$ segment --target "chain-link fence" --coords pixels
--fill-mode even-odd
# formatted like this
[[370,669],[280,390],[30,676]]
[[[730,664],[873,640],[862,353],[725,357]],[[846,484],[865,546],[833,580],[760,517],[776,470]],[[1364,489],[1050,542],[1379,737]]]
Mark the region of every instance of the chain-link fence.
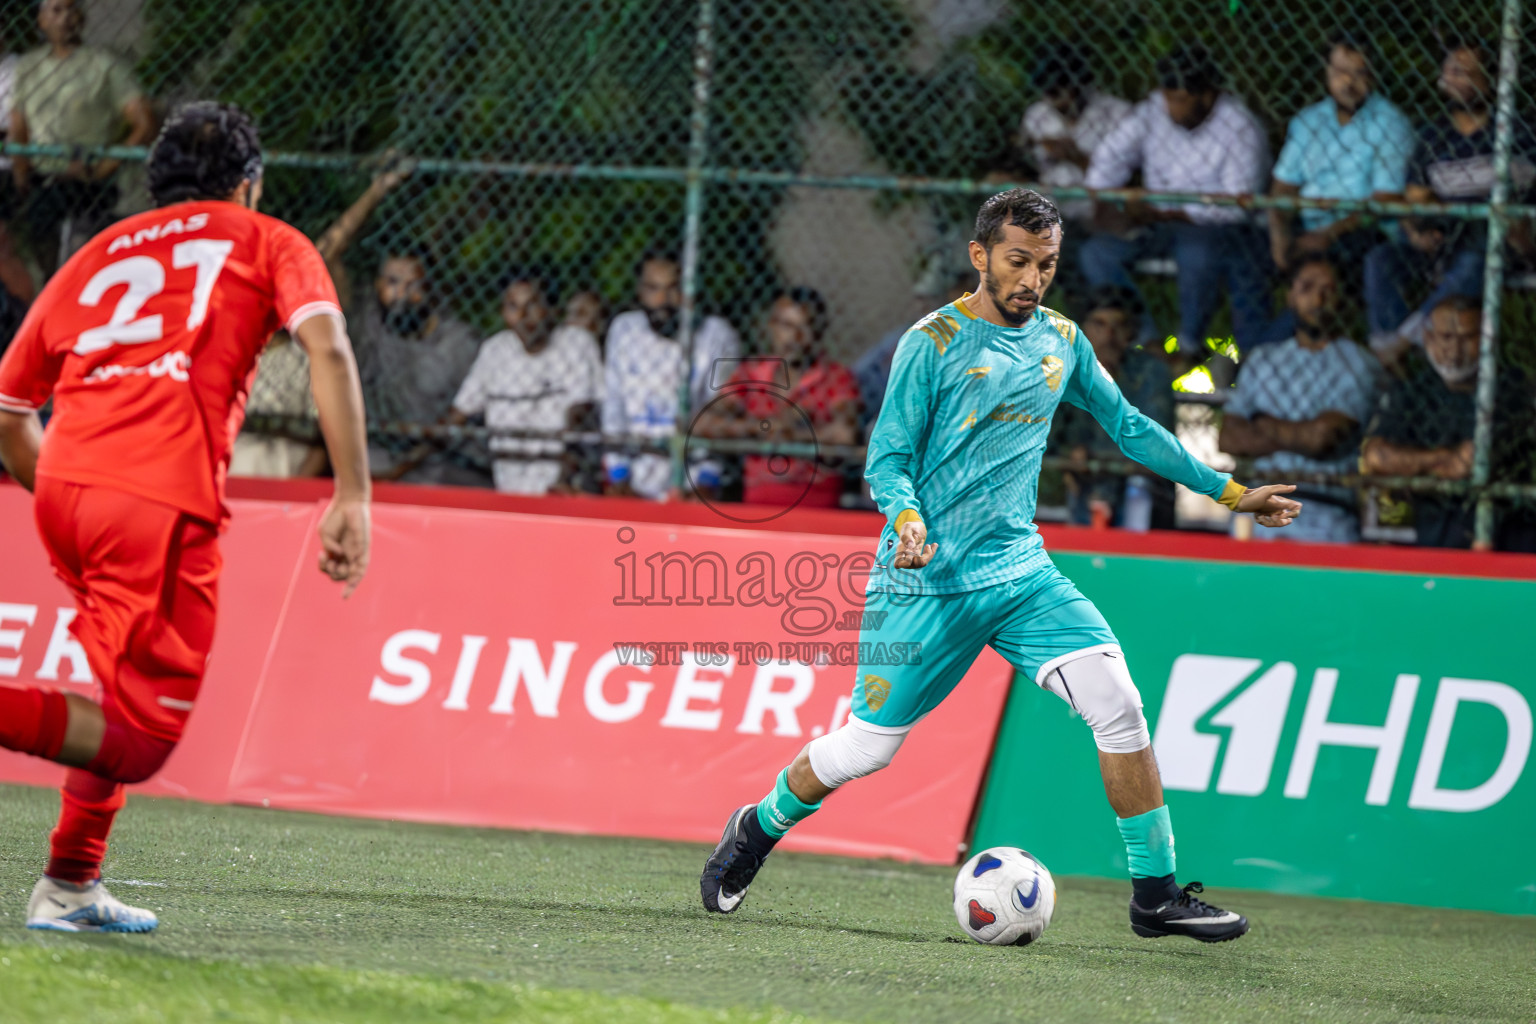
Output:
[[[863,447],[881,403],[896,342],[916,319],[978,285],[966,248],[979,201],[1014,182],[1051,192],[1064,214],[1064,250],[1047,304],[1077,319],[1130,398],[1204,457],[1249,481],[1296,480],[1306,487],[1313,537],[1431,542],[1536,548],[1531,417],[1536,394],[1536,249],[1532,234],[1531,25],[1519,2],[1264,5],[1245,0],[1010,4],[995,0],[485,0],[309,4],[280,0],[49,0],[2,4],[13,113],[9,152],[25,164],[3,210],[15,245],[0,252],[0,282],[18,309],[64,251],[112,215],[142,207],[143,120],[192,97],[236,101],[258,117],[269,153],[263,207],[314,236],[338,276],[367,389],[375,472],[383,477],[514,489],[699,494],[730,515],[753,520],[793,504],[861,504]],[[1126,525],[1225,527],[1216,509],[1141,472],[1078,410],[1063,410],[1051,438],[1041,516]],[[322,472],[301,352],[279,339],[263,360],[235,470],[285,475]],[[83,12],[83,50],[66,38],[70,12]]]

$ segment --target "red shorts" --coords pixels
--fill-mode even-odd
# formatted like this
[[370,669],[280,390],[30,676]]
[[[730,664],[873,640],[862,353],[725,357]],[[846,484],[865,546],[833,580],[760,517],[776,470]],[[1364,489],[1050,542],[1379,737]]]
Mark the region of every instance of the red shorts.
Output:
[[83,647],[103,692],[103,704],[115,706],[127,721],[148,734],[174,742],[179,740],[200,688],[214,634],[217,579],[222,566],[215,526],[170,506],[102,486],[85,486],[41,476],[37,477],[34,508],[39,529],[57,575],[73,592],[78,612],[70,628]]

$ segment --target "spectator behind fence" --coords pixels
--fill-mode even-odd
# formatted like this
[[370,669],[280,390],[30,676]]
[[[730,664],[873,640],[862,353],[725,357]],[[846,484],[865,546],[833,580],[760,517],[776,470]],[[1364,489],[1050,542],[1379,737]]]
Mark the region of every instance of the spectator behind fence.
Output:
[[[599,443],[580,440],[565,445],[560,480],[551,490],[562,493],[602,493],[606,484],[606,472],[603,462],[603,446]],[[593,287],[575,290],[564,303],[563,324],[587,330],[597,341],[600,361],[609,323],[609,309],[601,293]],[[570,419],[570,428],[592,436],[601,434],[601,384],[598,403],[594,405],[580,405]]]
[[[8,346],[35,295],[36,286],[30,271],[17,252],[9,225],[16,212],[15,191],[12,176],[12,158],[0,155],[0,354]],[[19,58],[15,53],[6,53],[0,60],[0,141],[4,141],[8,133],[14,98],[15,71]]]
[[[1409,353],[1402,378],[1393,380],[1380,399],[1362,447],[1361,469],[1374,475],[1470,480],[1473,467],[1481,314],[1477,299],[1450,295],[1435,306],[1425,327],[1423,352]],[[1496,380],[1491,479],[1503,482],[1529,478],[1530,441],[1535,435],[1529,378],[1515,366],[1501,365]],[[1444,495],[1406,493],[1380,503],[1383,523],[1413,526],[1418,545],[1469,548],[1473,539],[1476,499],[1470,494]],[[1529,508],[1496,505],[1495,546],[1502,550],[1536,550],[1536,531]]]
[[[1207,50],[1186,45],[1157,61],[1159,86],[1096,148],[1084,182],[1092,190],[1126,186],[1140,168],[1146,190],[1248,196],[1263,190],[1270,164],[1264,130],[1240,100],[1220,89],[1220,75]],[[1079,257],[1088,284],[1136,288],[1130,273],[1137,259],[1171,254],[1177,266],[1180,351],[1191,356],[1205,351],[1205,329],[1220,301],[1223,281],[1230,297],[1237,340],[1244,349],[1257,342],[1267,320],[1263,239],[1245,210],[1234,206],[1149,203],[1137,197],[1125,205],[1123,216],[1101,203],[1097,215],[1104,229],[1083,243]],[[1145,334],[1156,337],[1155,325],[1145,320]]]
[[[855,446],[860,440],[858,383],[850,369],[826,356],[825,337],[829,319],[825,300],[817,290],[802,286],[779,291],[769,306],[766,328],[769,343],[767,356],[745,359],[730,381],[730,387],[700,415],[693,432],[702,436],[823,445]],[[743,503],[777,506],[838,507],[846,478],[835,463],[796,457],[749,455],[744,459]]]
[[[1098,91],[1094,86],[1091,65],[1073,44],[1061,43],[1051,47],[1032,70],[1031,84],[1043,97],[1030,105],[1024,114],[1019,135],[1033,158],[1040,182],[1056,187],[1082,187],[1093,154],[1111,131],[1133,111],[1128,101]],[[1064,219],[1080,222],[1090,219],[1093,204],[1085,200],[1069,200],[1058,204]]]
[[[643,256],[637,268],[637,296],[641,308],[619,314],[610,322],[605,355],[604,393],[601,420],[603,433],[663,441],[676,434],[679,390],[685,357],[681,344],[681,307],[680,263],[674,255],[653,252]],[[704,407],[724,381],[711,381],[717,360],[736,357],[741,349],[737,333],[727,321],[717,316],[696,316],[693,337],[693,360],[688,372],[691,416]],[[609,493],[639,495],[656,501],[666,496],[671,485],[670,462],[665,454],[610,449],[604,457]],[[718,466],[709,461],[691,469],[696,487],[718,487]]]
[[913,297],[917,307],[903,319],[903,324],[887,334],[853,364],[852,371],[860,388],[860,423],[861,439],[867,437],[882,404],[895,352],[901,339],[908,331],[911,323],[937,308],[948,305],[964,297],[977,281],[976,272],[967,265],[963,269],[946,267],[937,262],[914,284]]
[[305,431],[305,424],[314,424],[318,418],[310,386],[309,360],[306,353],[285,330],[277,333],[262,352],[246,404],[245,423],[232,448],[229,475],[272,478],[314,477],[325,473],[329,461],[316,429]]
[[[1403,220],[1404,240],[1380,244],[1367,255],[1365,266],[1367,307],[1371,347],[1390,362],[1412,345],[1421,343],[1427,314],[1449,295],[1481,296],[1487,234],[1486,220],[1414,216]],[[1495,180],[1493,90],[1489,75],[1491,61],[1481,46],[1457,42],[1448,49],[1437,85],[1447,104],[1446,114],[1421,126],[1407,175],[1406,198],[1411,202],[1479,203],[1488,201]],[[1511,127],[1510,201],[1527,202],[1536,194],[1536,137],[1527,121],[1517,116]],[[1529,221],[1515,220],[1511,225],[1510,244],[1528,263],[1533,253]]]
[[562,324],[584,329],[596,339],[604,338],[607,325],[607,307],[600,293],[593,289],[581,289],[571,295],[565,304]]
[[[36,284],[30,270],[17,250],[11,224],[17,213],[17,192],[13,176],[14,158],[0,155],[0,355],[7,348],[36,294]],[[7,52],[0,60],[0,141],[8,141],[12,112],[14,108],[16,71],[20,59],[16,53]]]
[[17,252],[11,235],[4,224],[0,222],[0,355],[4,352],[20,326],[35,295],[35,287],[31,273]]
[[[154,114],[127,61],[107,51],[82,45],[84,17],[76,0],[42,0],[36,20],[47,44],[22,56],[17,63],[8,141],[84,148],[110,145],[141,146],[152,140],[156,128]],[[69,253],[63,235],[67,226],[71,237],[88,238],[109,222],[119,194],[113,179],[121,161],[81,155],[14,157],[11,170],[22,205],[19,218],[44,274],[51,274]]]
[[[359,298],[351,284],[342,258],[369,215],[410,173],[409,165],[395,165],[379,173],[355,203],[329,227],[316,244],[332,274],[345,307],[358,362],[370,430],[370,470],[376,479],[418,483],[487,486],[491,483],[484,446],[468,441],[422,444],[398,432],[397,424],[428,426],[443,422],[452,410],[452,402],[479,351],[478,332],[458,319],[432,292],[423,256],[401,249],[392,250],[380,260],[371,290]],[[382,437],[374,431],[386,427]]]
[[[1167,361],[1135,344],[1142,315],[1140,300],[1133,290],[1107,285],[1090,294],[1081,324],[1101,366],[1111,375],[1130,403],[1167,430],[1174,431],[1173,375]],[[1064,472],[1070,522],[1085,525],[1098,521],[1140,529],[1174,527],[1174,484],[1149,471],[1139,474],[1138,486],[1146,489],[1147,504],[1126,501],[1127,474],[1076,469]],[[1057,411],[1050,444],[1056,452],[1079,464],[1087,459],[1121,461],[1124,455],[1089,413],[1063,402]]]
[[[1254,458],[1254,475],[1260,478],[1314,474],[1341,476],[1356,472],[1361,430],[1373,407],[1384,376],[1379,362],[1355,342],[1338,336],[1338,276],[1334,267],[1323,255],[1300,258],[1293,266],[1287,301],[1296,323],[1295,337],[1256,349],[1243,359],[1236,385],[1227,401],[1218,445],[1229,454]],[[1298,486],[1297,494],[1306,505],[1305,515],[1297,519],[1296,541],[1352,542],[1359,538],[1359,521],[1353,491],[1346,487],[1315,482]]]
[[[490,429],[557,432],[578,427],[598,400],[603,372],[596,338],[586,328],[568,324],[556,325],[547,283],[535,274],[514,275],[501,295],[500,314],[506,329],[485,340],[455,399],[449,423],[460,424],[481,415]],[[565,444],[559,439],[541,440],[491,436],[489,443],[497,491],[533,495],[544,495],[560,481]]]
[[[19,55],[9,50],[9,46],[0,46],[4,53],[0,58],[0,142],[8,141],[11,115],[14,106],[16,69],[20,59]],[[0,154],[0,170],[4,171],[4,181],[0,185],[0,193],[4,193],[6,205],[4,216],[7,221],[14,212],[11,206],[14,184],[10,173],[13,166],[13,157]]]
[[[1343,36],[1332,42],[1323,56],[1327,97],[1297,113],[1290,123],[1285,143],[1273,171],[1272,196],[1344,200],[1391,199],[1401,195],[1415,138],[1409,120],[1375,88],[1374,68],[1363,44]],[[1294,212],[1272,208],[1269,215],[1271,251],[1275,265],[1284,271],[1297,256],[1325,253],[1348,275],[1353,293],[1359,286],[1358,268],[1366,253],[1384,239],[1370,216],[1307,208],[1300,212],[1302,234],[1293,233]],[[1279,325],[1279,337],[1288,337],[1295,329],[1287,316]]]

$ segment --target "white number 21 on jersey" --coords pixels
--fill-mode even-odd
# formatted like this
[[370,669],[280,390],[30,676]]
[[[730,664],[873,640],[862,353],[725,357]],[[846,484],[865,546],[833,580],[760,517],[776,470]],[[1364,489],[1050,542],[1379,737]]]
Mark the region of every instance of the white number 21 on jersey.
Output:
[[[165,269],[158,259],[141,255],[119,260],[101,269],[87,282],[78,299],[81,306],[96,307],[112,287],[127,286],[107,324],[81,332],[73,349],[74,354],[84,355],[117,345],[139,344],[160,340],[163,336],[163,320],[160,314],[137,318],[139,311],[148,300],[163,291],[165,286]],[[227,240],[195,239],[178,243],[171,251],[175,269],[196,268],[196,277],[186,326],[190,330],[200,326],[205,318],[215,283],[233,247],[233,242]]]

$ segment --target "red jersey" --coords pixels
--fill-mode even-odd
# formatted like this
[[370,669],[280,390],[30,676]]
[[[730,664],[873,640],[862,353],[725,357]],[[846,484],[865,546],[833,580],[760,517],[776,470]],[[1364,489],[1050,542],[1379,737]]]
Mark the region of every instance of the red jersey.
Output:
[[34,412],[53,394],[54,404],[39,458],[37,474],[71,482],[109,486],[173,506],[205,521],[223,518],[223,488],[231,447],[244,417],[245,400],[259,353],[280,326],[292,331],[312,315],[340,312],[334,285],[315,246],[294,227],[231,202],[199,201],[173,205],[130,217],[94,237],[55,274],[31,308],[0,365],[0,410]]

